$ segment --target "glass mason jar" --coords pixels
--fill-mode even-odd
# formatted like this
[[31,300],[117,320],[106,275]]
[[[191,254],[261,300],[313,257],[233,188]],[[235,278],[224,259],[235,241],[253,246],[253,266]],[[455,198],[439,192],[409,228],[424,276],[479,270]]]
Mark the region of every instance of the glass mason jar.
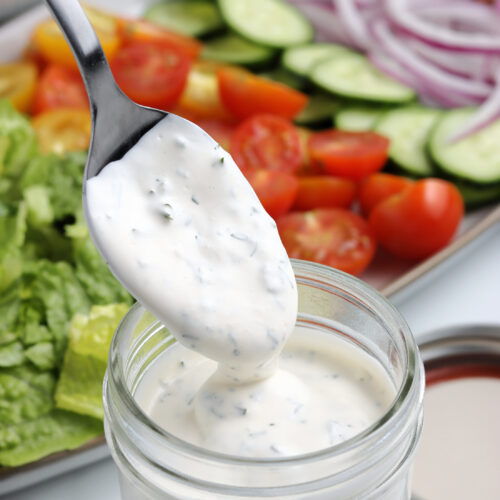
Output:
[[107,441],[120,472],[121,490],[123,500],[164,499],[203,500],[238,500],[258,498],[278,500],[324,500],[365,499],[406,500],[410,498],[410,469],[421,431],[424,375],[421,359],[414,339],[406,323],[397,310],[376,291],[357,279],[327,267],[304,261],[292,261],[298,285],[299,301],[298,324],[308,326],[353,343],[375,358],[385,368],[397,391],[393,404],[380,419],[363,432],[335,446],[315,452],[288,458],[253,459],[224,455],[200,448],[179,439],[160,428],[144,414],[134,399],[134,394],[143,374],[159,355],[176,341],[166,329],[137,303],[123,319],[112,341],[108,368],[104,383],[105,429]]

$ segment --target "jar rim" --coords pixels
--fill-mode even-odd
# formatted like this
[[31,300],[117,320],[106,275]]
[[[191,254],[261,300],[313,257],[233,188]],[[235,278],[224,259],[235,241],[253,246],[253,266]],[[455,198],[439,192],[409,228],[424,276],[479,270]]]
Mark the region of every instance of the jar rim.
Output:
[[[110,347],[108,365],[104,385],[106,386],[110,377],[117,387],[125,405],[127,418],[152,431],[158,439],[165,440],[167,444],[198,458],[207,458],[213,461],[250,466],[284,466],[297,465],[332,457],[338,456],[365,444],[368,440],[382,438],[391,424],[399,415],[404,414],[411,403],[408,397],[415,389],[419,391],[416,405],[421,405],[423,401],[424,385],[424,371],[417,344],[405,320],[396,308],[374,288],[361,280],[341,271],[321,264],[291,258],[292,266],[297,277],[301,273],[312,274],[326,281],[319,283],[345,290],[356,290],[356,296],[361,296],[379,307],[395,319],[404,342],[407,367],[402,381],[391,405],[381,417],[363,431],[336,445],[303,454],[275,458],[265,457],[245,457],[213,451],[196,445],[177,437],[164,429],[152,420],[136,402],[130,390],[124,382],[124,364],[119,352],[120,335],[114,334]],[[138,311],[146,309],[138,302],[131,307],[118,326],[117,333]],[[106,400],[104,402],[105,412],[108,412]]]

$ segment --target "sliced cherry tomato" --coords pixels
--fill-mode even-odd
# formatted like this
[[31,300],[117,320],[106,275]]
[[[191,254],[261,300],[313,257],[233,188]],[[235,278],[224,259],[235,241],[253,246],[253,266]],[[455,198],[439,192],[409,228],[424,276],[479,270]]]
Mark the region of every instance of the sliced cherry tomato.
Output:
[[300,177],[298,194],[294,205],[294,209],[299,210],[309,210],[321,208],[337,207],[346,208],[350,207],[356,197],[357,187],[356,183],[348,179],[330,176],[312,176],[308,177]]
[[306,95],[283,84],[259,77],[241,68],[225,67],[217,71],[219,90],[222,102],[226,108],[236,116],[243,119],[256,114],[265,113],[278,115],[284,118],[293,119],[305,106],[308,99]]
[[200,119],[213,119],[234,120],[234,118],[222,104],[219,94],[216,72],[221,66],[220,64],[206,61],[198,61],[193,64],[189,72],[186,85],[176,106],[171,109],[172,112],[195,120]]
[[13,106],[18,110],[22,112],[26,112],[30,109],[35,89],[37,76],[37,69],[34,64],[27,62],[20,62],[0,65],[0,99],[6,98],[10,100]]
[[232,135],[235,129],[235,124],[231,122],[226,121],[217,119],[199,119],[194,122],[199,126],[206,132],[226,150],[230,150],[230,143]]
[[41,152],[46,153],[53,152],[58,154],[70,151],[86,150],[89,146],[91,131],[91,119],[89,110],[59,108],[46,111],[36,116],[32,121],[32,125],[37,135],[38,142]]
[[289,211],[293,204],[298,190],[298,179],[293,175],[283,172],[265,170],[261,169],[248,174],[248,179],[267,213],[275,219]]
[[335,129],[315,133],[309,138],[308,148],[311,161],[316,167],[329,174],[358,180],[381,169],[387,161],[389,143],[388,139],[373,132],[355,132],[336,130]]
[[296,130],[299,135],[301,146],[302,157],[301,164],[298,171],[297,170],[297,175],[302,176],[313,176],[323,173],[311,163],[309,155],[308,146],[309,139],[313,132],[307,128],[295,126]]
[[440,179],[425,179],[416,182],[411,186],[400,193],[392,196],[375,206],[370,214],[369,223],[381,245],[396,256],[410,260],[418,260],[428,257],[445,246],[451,239],[455,233],[462,219],[464,211],[464,204],[461,196],[455,185]]
[[[47,61],[58,64],[77,69],[77,65],[70,48],[55,21],[49,20],[38,25],[33,36],[33,42],[36,49],[44,58]],[[108,60],[111,60],[118,51],[120,44],[120,39],[118,35],[118,27],[116,18],[95,9],[85,7],[85,11],[91,23],[94,28]]]
[[293,212],[285,215],[278,219],[277,224],[281,238],[290,258],[296,258],[313,261],[330,266],[354,275],[358,275],[369,265],[375,253],[376,243],[371,231],[366,221],[359,216],[347,210],[339,208],[334,208],[303,212]]
[[183,52],[192,59],[196,59],[202,48],[202,44],[194,38],[167,30],[159,26],[144,20],[118,19],[118,32],[125,44],[132,42],[150,42],[162,44],[168,46],[172,46]]
[[117,55],[111,62],[111,67],[116,80],[123,92],[136,102],[142,105],[165,109],[171,106],[178,100],[185,86],[190,65],[190,59],[182,52],[174,48],[152,43],[133,42],[123,47]]
[[380,202],[393,195],[401,192],[413,184],[413,181],[407,178],[395,175],[383,173],[379,173],[369,176],[361,183],[358,196],[363,214],[368,216],[373,208]]
[[55,65],[49,65],[43,72],[39,79],[35,92],[32,111],[35,114],[51,109],[60,108],[81,108],[88,109],[89,105],[87,95],[83,81],[79,73],[75,70],[63,66]]
[[270,170],[294,173],[298,170],[302,160],[300,138],[293,124],[281,117],[272,115],[256,115],[244,121],[237,127],[232,136],[230,151],[237,165],[244,171],[252,170],[263,168]]

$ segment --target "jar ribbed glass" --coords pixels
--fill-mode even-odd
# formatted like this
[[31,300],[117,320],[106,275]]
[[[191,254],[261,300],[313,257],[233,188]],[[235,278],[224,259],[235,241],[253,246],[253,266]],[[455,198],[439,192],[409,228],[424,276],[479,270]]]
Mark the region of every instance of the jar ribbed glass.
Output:
[[214,453],[181,440],[163,430],[145,415],[133,398],[142,376],[155,359],[175,342],[166,329],[139,304],[133,306],[120,325],[112,341],[108,368],[104,383],[105,426],[107,440],[119,469],[123,499],[241,500],[259,498],[278,500],[328,500],[367,499],[406,500],[410,498],[410,468],[421,431],[424,382],[423,367],[415,341],[405,321],[393,306],[376,291],[361,281],[331,268],[304,261],[292,261],[298,285],[299,301],[298,324],[315,328],[361,347],[384,367],[398,390],[394,403],[380,419],[363,432],[338,445],[309,454],[279,459],[250,459]]

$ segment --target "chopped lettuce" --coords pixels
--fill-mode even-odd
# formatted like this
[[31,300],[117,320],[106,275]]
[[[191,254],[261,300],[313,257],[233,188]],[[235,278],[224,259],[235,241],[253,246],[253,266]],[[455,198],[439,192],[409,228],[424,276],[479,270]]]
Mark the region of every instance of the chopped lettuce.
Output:
[[103,434],[103,426],[101,421],[73,413],[60,410],[55,410],[38,418],[16,425],[8,427],[0,427],[0,464],[12,467],[31,462],[54,452],[76,448],[93,438]]
[[54,345],[50,342],[40,342],[28,348],[24,352],[24,354],[28,360],[32,362],[34,365],[42,370],[50,370],[57,367],[55,351],[54,350]]
[[37,149],[35,133],[27,118],[16,111],[8,100],[0,100],[0,175],[7,177],[18,178],[25,166],[26,162],[35,154]]
[[101,388],[106,367],[109,347],[113,334],[122,318],[128,310],[128,306],[124,304],[115,304],[106,306],[93,306],[88,316],[78,315],[74,317],[69,330],[69,344],[65,356],[63,366],[57,386],[55,397],[56,407],[103,419],[102,393]]
[[[116,279],[112,274],[103,259],[90,239],[88,235],[84,238],[75,242],[74,257],[76,268],[76,276],[86,292],[93,304],[103,305],[114,303],[125,303],[131,305],[132,299],[130,295]],[[99,275],[99,279],[94,278]]]
[[[61,221],[70,216],[75,217],[77,212],[81,210],[82,203],[81,199],[83,175],[86,159],[86,153],[79,152],[67,154],[63,156],[53,155],[37,156],[30,161],[20,180],[20,188],[25,198],[29,200],[32,212],[37,210],[37,202],[45,212],[42,219],[46,218],[51,222],[55,220]],[[32,188],[36,188],[34,193]]]
[[25,358],[24,351],[22,343],[18,341],[13,342],[0,346],[0,367],[7,367],[14,366],[22,364]]
[[22,248],[25,240],[26,228],[26,208],[24,203],[20,203],[16,208],[9,207],[5,205],[1,206],[0,215],[0,294],[14,283],[21,274],[23,262]]
[[[79,412],[86,404],[87,413],[102,418],[101,383],[106,363],[109,341],[117,323],[126,310],[127,306],[111,306],[108,311],[95,309],[87,316],[93,304],[132,303],[131,297],[114,278],[92,243],[85,226],[81,204],[82,180],[86,156],[84,152],[61,155],[42,155],[37,151],[35,134],[26,118],[15,111],[8,102],[0,101],[0,465],[15,466],[35,460],[55,451],[74,448],[102,432],[102,422],[98,419],[55,408],[55,388],[61,369],[65,375],[60,391],[69,408]],[[67,346],[69,326],[74,315],[86,320],[81,338],[67,354],[64,369],[62,365]]]
[[40,318],[41,324],[47,327],[51,334],[54,345],[56,359],[61,361],[65,350],[67,342],[67,329],[74,314],[87,312],[90,308],[91,303],[79,282],[71,265],[66,262],[52,262],[45,260],[40,260],[26,264],[23,276],[23,287],[22,296],[30,302],[25,314],[32,317],[40,312],[40,305],[44,314]]
[[[5,369],[0,372],[0,428],[8,427],[14,425],[22,423],[49,413],[53,407],[53,393],[55,378],[54,374],[45,373],[45,377],[49,378],[42,383],[36,384],[36,374],[37,370],[31,367],[26,365],[17,367],[15,371],[11,369]],[[35,379],[35,383],[31,382]]]

